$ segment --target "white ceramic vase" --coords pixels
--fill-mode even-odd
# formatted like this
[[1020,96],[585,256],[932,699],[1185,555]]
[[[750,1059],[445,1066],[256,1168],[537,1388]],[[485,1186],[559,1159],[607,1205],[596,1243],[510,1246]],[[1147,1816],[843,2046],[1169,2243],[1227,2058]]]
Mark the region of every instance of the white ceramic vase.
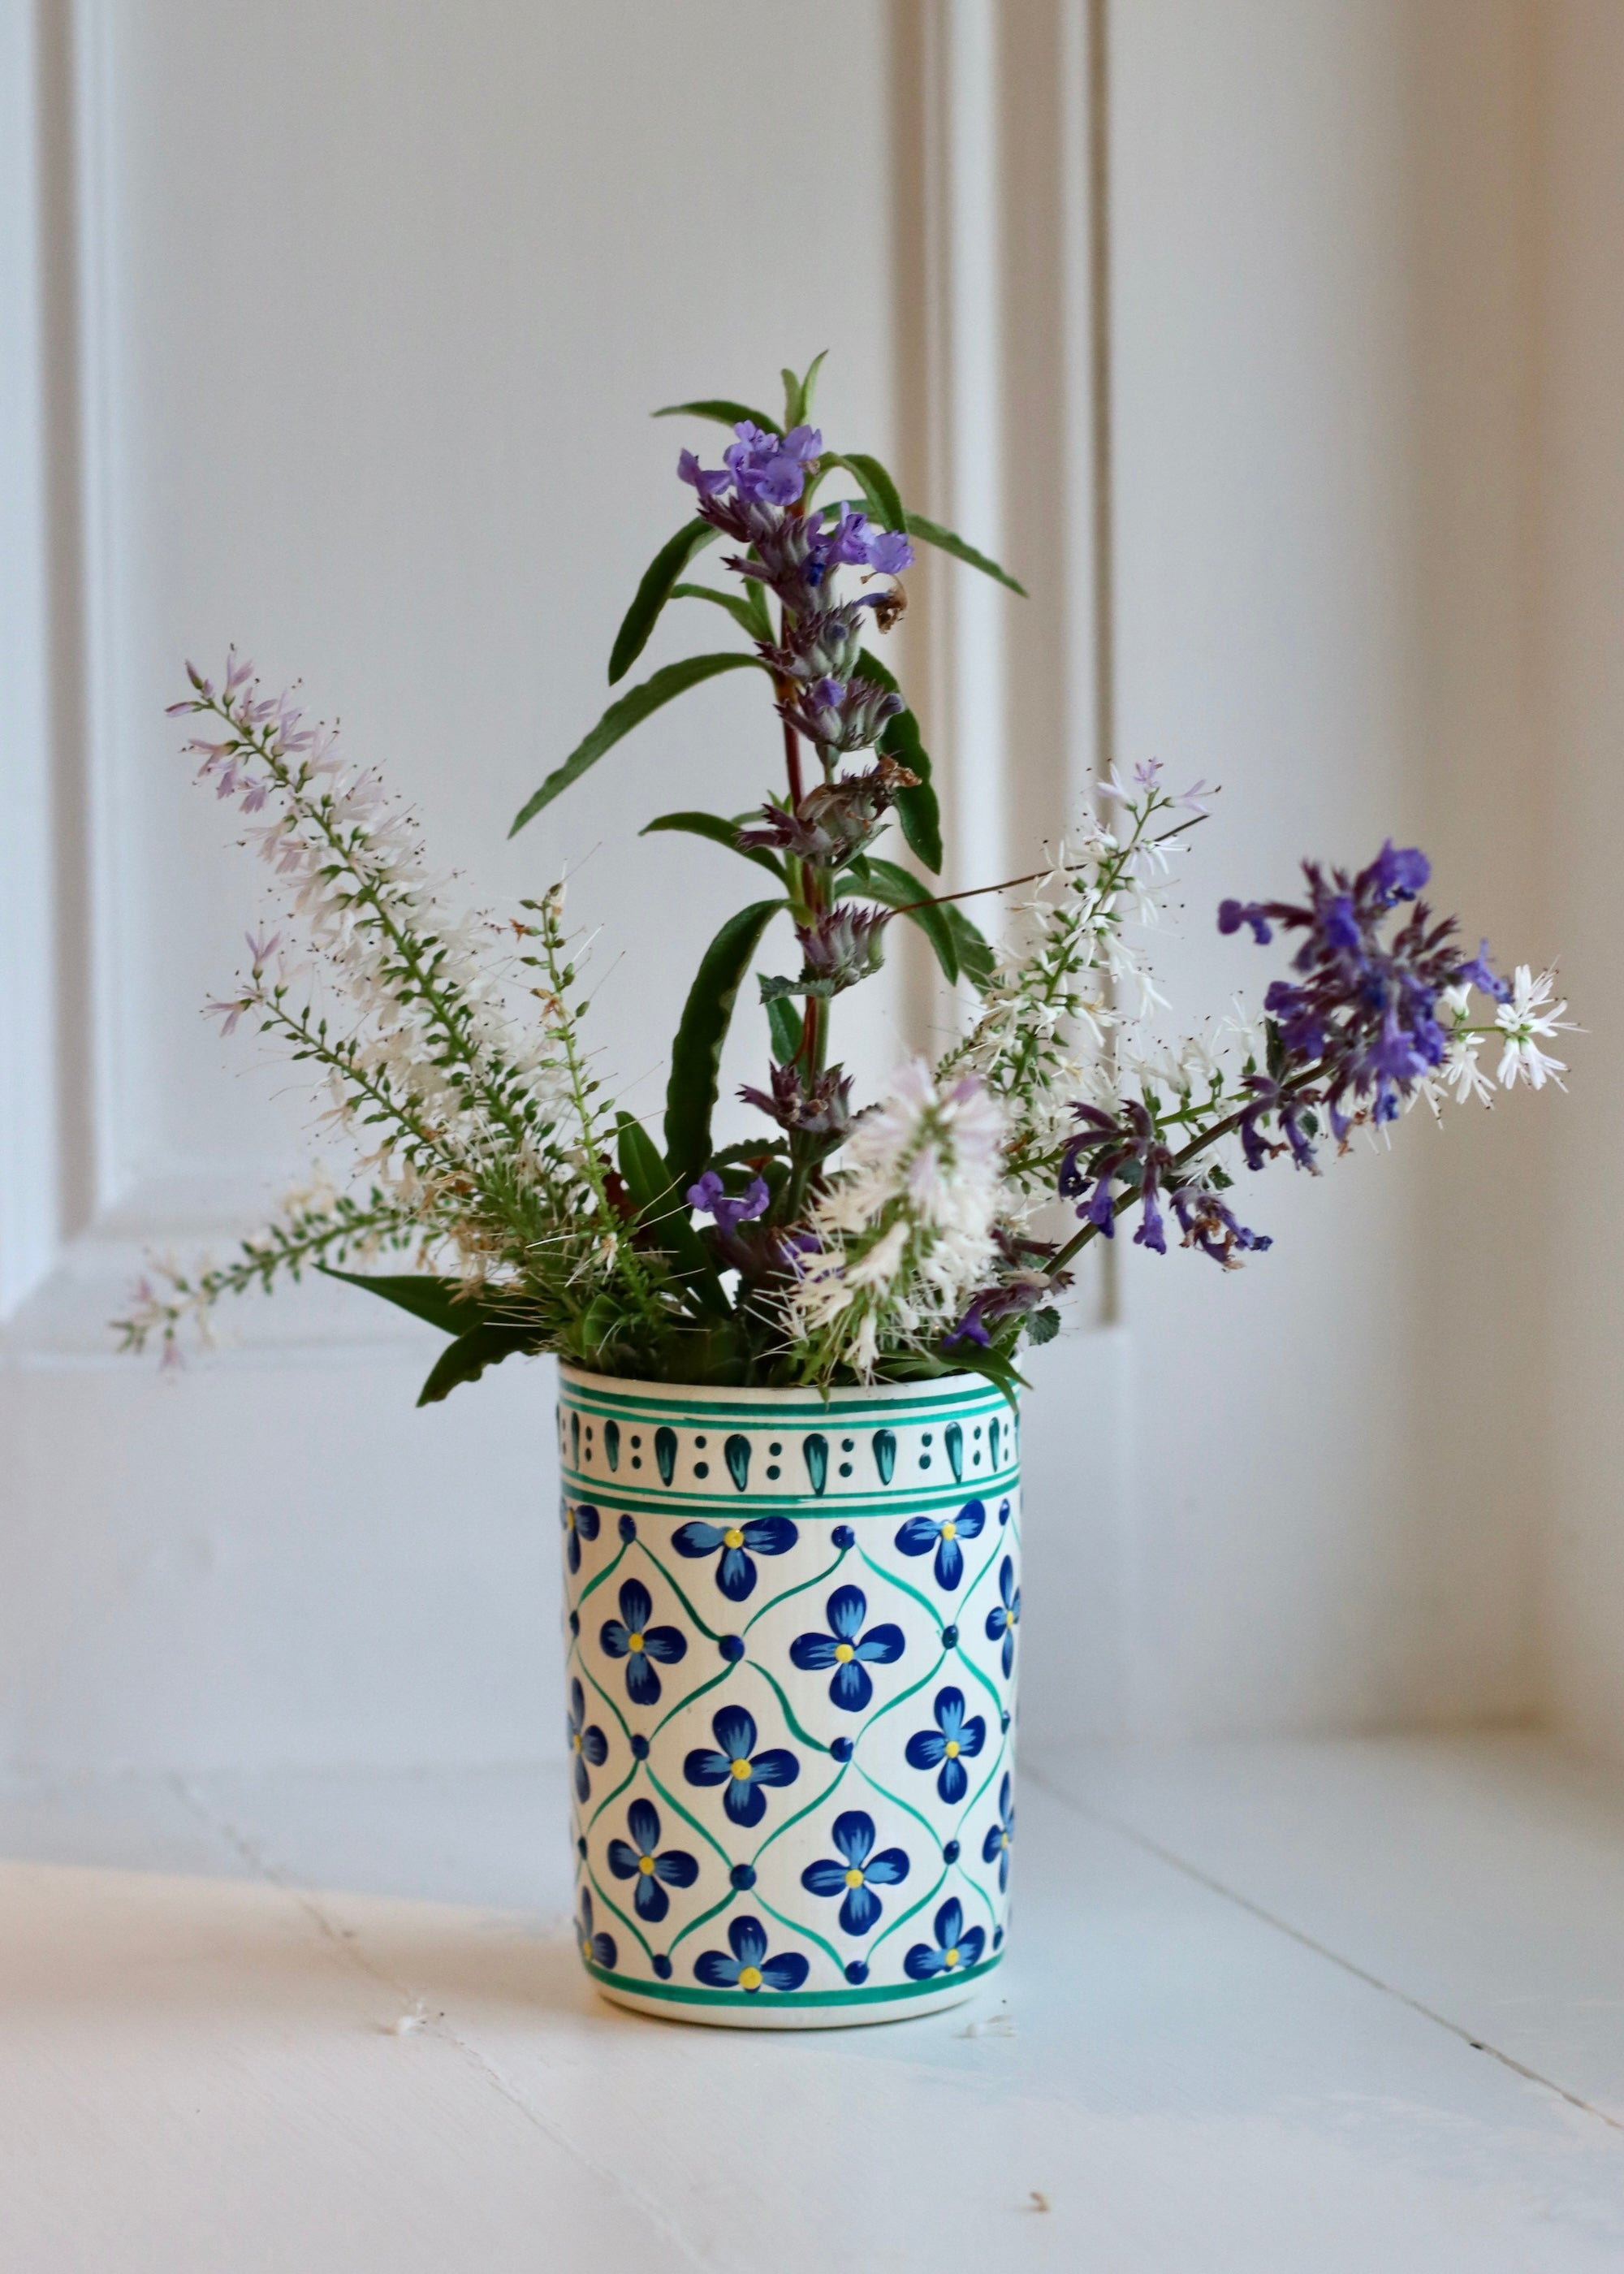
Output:
[[817,2027],[891,2020],[959,2002],[1001,1962],[1008,1905],[1019,1585],[1019,1421],[1004,1397],[977,1375],[832,1391],[716,1389],[606,1378],[561,1367],[559,1408],[578,1937],[586,1969],[611,1999],[661,2016],[736,2027]]

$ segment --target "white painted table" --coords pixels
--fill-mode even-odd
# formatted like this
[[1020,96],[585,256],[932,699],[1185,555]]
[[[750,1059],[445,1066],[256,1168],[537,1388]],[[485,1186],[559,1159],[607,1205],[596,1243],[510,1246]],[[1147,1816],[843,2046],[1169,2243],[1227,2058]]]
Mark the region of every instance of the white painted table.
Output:
[[981,2003],[940,2017],[807,2038],[742,2037],[636,2020],[597,2001],[576,1971],[557,1770],[0,1784],[0,2266],[6,2274],[462,2274],[673,2267],[793,2274],[858,2265],[990,2274],[1031,2266],[1112,2274],[1359,2274],[1624,2267],[1624,1795],[1530,1740],[1233,1747],[1030,1762],[1022,1788],[1015,1954]]

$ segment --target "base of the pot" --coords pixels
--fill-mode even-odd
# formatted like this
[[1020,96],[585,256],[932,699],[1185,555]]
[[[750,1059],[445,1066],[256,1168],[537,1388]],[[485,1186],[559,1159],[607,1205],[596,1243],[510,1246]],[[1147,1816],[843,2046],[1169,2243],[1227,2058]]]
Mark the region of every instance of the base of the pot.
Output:
[[763,1996],[735,2003],[705,2002],[679,1995],[662,1996],[617,1985],[593,1969],[589,1970],[600,1996],[625,2008],[658,2018],[718,2028],[745,2029],[803,2030],[866,2026],[922,2017],[961,2004],[974,1997],[997,1964],[996,1960],[970,1977],[944,1986],[921,1987],[914,1995],[905,1989],[845,1994],[829,1992],[817,2002],[769,2001]]

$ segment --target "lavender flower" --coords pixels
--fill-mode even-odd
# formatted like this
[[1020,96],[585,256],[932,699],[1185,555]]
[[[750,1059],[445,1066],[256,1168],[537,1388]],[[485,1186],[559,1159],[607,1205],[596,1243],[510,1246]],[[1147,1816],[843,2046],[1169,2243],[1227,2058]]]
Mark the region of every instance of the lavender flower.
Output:
[[679,456],[679,478],[694,486],[703,500],[721,498],[731,486],[739,500],[782,508],[796,503],[803,494],[808,466],[815,463],[822,449],[822,433],[803,425],[782,437],[768,433],[747,419],[734,426],[735,439],[724,452],[724,470],[705,470],[692,452],[684,449]]

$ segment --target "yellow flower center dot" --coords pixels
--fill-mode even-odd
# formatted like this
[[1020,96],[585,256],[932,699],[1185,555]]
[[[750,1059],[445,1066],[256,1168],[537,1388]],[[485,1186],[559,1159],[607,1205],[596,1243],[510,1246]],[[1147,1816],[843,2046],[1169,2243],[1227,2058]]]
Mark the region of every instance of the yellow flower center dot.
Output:
[[959,1757],[960,1751],[960,1743],[956,1740],[948,1740],[944,1749],[946,1758],[951,1759]]
[[855,1656],[854,1647],[849,1643],[844,1641],[837,1644],[834,1653],[837,1662],[843,1663],[851,1661]]
[[652,1856],[645,1855],[639,1858],[638,1866],[640,1872],[646,1876],[653,1874],[655,1868],[655,1864]]
[[566,1522],[568,1529],[574,1530],[575,1526],[575,1513],[574,1508],[569,1508],[567,1512]]
[[947,1969],[956,1969],[960,1962],[960,1952],[956,1946],[948,1950],[944,1954],[944,1965]]
[[583,1739],[580,1732],[572,1733],[571,1742],[573,1749],[578,1752],[583,1749]]
[[951,1541],[956,1539],[956,1525],[951,1522],[948,1522],[942,1526],[940,1536],[943,1540]]
[[632,1632],[628,1638],[628,1647],[629,1652],[637,1653],[643,1651],[645,1645],[644,1636],[640,1632]]
[[744,1535],[742,1531],[737,1527],[729,1527],[724,1534],[724,1545],[730,1550],[736,1550],[744,1547]]
[[741,1971],[739,1977],[740,1987],[748,1992],[757,1990],[762,1986],[763,1976],[759,1969],[753,1966],[745,1966]]
[[854,1868],[847,1871],[845,1882],[848,1888],[855,1888],[863,1885],[863,1875],[861,1871]]
[[1006,1831],[1001,1834],[1000,1844],[1001,1848],[1007,1850],[1011,1844],[1010,1836]]
[[732,1774],[736,1780],[746,1781],[751,1776],[751,1764],[748,1758],[736,1758],[732,1764]]

